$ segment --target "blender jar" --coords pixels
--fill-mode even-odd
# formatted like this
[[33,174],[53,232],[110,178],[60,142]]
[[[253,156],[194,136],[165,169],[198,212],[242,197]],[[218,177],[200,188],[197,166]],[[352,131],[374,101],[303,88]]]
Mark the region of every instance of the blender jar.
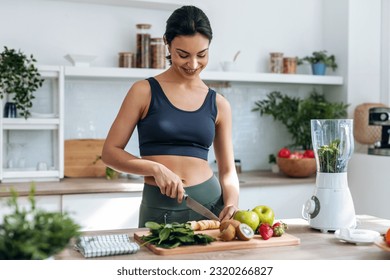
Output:
[[317,169],[318,172],[331,173],[347,172],[347,164],[352,155],[354,147],[353,134],[353,119],[325,119],[321,120],[317,119],[315,120],[311,120],[311,131],[313,147],[315,154]]

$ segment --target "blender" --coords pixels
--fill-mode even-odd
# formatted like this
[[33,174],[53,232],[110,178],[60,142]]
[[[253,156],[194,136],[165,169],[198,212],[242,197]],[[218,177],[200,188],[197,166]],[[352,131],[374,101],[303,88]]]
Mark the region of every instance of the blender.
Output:
[[315,154],[317,170],[315,191],[311,198],[303,205],[302,214],[303,218],[309,221],[310,227],[320,230],[323,232],[334,231],[347,228],[351,229],[356,227],[356,219],[354,206],[347,179],[347,168],[348,162],[352,155],[354,149],[353,130],[353,119],[316,119],[311,121],[311,132],[313,148]]

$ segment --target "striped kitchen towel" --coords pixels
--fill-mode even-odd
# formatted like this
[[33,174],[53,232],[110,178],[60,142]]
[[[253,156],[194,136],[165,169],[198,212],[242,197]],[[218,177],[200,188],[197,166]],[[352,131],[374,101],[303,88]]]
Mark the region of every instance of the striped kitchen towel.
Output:
[[87,258],[114,255],[127,254],[131,254],[135,253],[139,251],[140,247],[137,243],[131,242],[129,236],[126,234],[115,234],[111,235],[84,236],[79,237],[75,245],[75,249],[80,252],[83,256]]

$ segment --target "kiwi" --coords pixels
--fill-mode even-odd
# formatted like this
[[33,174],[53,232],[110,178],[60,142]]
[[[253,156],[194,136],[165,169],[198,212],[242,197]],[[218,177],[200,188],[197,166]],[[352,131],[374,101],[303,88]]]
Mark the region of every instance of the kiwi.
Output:
[[241,223],[236,229],[236,236],[239,240],[246,241],[247,241],[253,238],[254,236],[254,232],[252,228],[248,225],[244,223]]
[[236,238],[236,230],[232,224],[228,224],[227,227],[220,232],[219,237],[222,241],[230,241]]
[[228,227],[229,224],[231,224],[235,229],[240,225],[238,224],[242,224],[240,223],[242,222],[232,219],[228,220],[225,220],[220,223],[220,227],[219,228],[221,232]]

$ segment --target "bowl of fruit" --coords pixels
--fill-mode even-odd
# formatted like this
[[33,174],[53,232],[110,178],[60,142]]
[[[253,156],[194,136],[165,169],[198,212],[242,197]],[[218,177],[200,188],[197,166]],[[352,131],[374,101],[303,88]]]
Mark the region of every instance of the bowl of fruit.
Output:
[[290,177],[301,178],[308,177],[316,173],[316,163],[314,154],[314,150],[296,151],[291,151],[287,148],[282,148],[278,153],[277,159],[277,163],[281,172]]

